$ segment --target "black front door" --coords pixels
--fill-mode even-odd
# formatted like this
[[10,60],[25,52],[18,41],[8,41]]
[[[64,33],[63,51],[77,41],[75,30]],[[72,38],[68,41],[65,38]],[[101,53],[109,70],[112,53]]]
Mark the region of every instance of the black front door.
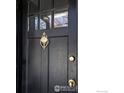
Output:
[[25,1],[17,0],[17,93],[54,93],[58,92],[63,93],[77,93],[77,87],[78,83],[77,78],[77,24],[77,0],[27,0],[29,1],[23,0]]

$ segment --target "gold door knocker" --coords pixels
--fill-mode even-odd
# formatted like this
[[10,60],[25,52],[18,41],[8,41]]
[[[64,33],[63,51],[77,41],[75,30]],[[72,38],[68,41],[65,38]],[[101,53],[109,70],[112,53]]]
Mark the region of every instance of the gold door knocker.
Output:
[[49,42],[47,34],[44,32],[43,33],[40,40],[40,44],[44,50],[47,46],[48,46]]

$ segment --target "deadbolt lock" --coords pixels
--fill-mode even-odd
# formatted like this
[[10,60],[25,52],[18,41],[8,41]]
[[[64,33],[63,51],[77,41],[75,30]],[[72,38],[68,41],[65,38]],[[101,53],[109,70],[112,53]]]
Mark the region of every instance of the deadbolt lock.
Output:
[[75,57],[74,56],[70,56],[69,59],[70,62],[74,62],[75,61]]
[[75,80],[71,79],[68,81],[68,84],[70,88],[74,88],[76,85],[76,84]]

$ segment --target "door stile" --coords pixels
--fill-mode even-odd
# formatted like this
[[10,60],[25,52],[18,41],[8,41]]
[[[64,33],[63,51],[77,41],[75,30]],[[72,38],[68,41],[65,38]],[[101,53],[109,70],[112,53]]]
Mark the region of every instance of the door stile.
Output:
[[78,63],[77,58],[78,60],[77,51],[77,31],[78,33],[77,25],[78,27],[77,22],[77,0],[69,0],[69,5],[70,3],[69,8],[69,29],[68,33],[69,37],[69,47],[68,45],[69,49],[69,51],[68,60],[70,56],[71,58],[71,56],[74,57],[74,61],[72,62],[71,63],[69,59],[68,62],[68,80],[72,79],[73,80],[75,81],[76,85],[74,88],[68,90],[70,91],[67,93],[72,93],[73,90],[73,93],[77,93],[77,89],[78,91],[77,86],[78,83],[77,70]]

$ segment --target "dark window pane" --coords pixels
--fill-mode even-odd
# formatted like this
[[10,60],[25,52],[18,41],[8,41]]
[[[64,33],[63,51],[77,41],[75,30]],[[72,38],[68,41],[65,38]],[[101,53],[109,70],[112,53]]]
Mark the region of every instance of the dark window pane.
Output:
[[48,10],[52,8],[52,0],[40,0],[40,10],[43,11]]
[[38,12],[38,6],[39,8],[38,4],[38,1],[40,0],[30,0],[29,3],[29,14],[35,13]]
[[68,12],[66,11],[58,13],[56,13],[54,15],[54,28],[67,27],[68,25]]
[[51,21],[52,21],[51,17],[52,19],[51,14],[47,14],[49,15],[41,15],[40,18],[40,30],[50,29],[51,27]]
[[67,8],[68,6],[68,0],[54,0],[54,8],[57,8],[55,9],[60,8]]

